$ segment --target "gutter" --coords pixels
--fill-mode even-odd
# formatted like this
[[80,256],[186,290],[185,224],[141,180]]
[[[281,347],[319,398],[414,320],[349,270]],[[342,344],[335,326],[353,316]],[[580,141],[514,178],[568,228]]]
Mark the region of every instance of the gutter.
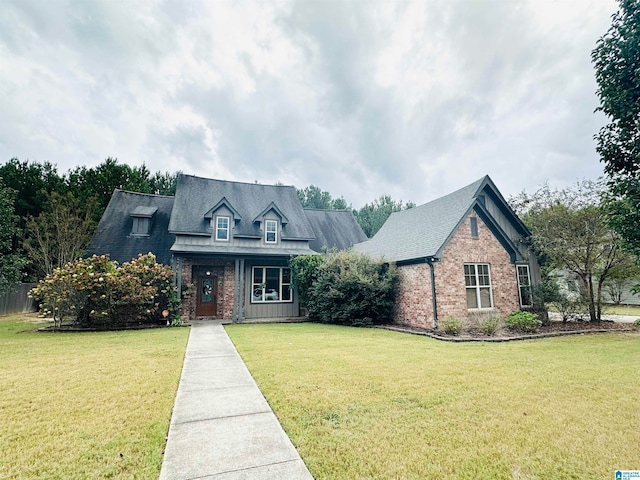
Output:
[[434,325],[434,329],[438,328],[437,300],[436,296],[435,273],[434,262],[438,260],[433,257],[426,257],[425,260],[428,265],[429,265],[430,269],[431,277],[432,299],[433,317]]

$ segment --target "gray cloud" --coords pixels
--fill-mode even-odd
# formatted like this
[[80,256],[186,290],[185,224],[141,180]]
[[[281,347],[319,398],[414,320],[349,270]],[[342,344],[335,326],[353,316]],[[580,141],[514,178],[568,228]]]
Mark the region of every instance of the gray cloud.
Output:
[[17,0],[5,2],[0,18],[0,95],[0,157],[3,162],[14,156],[58,163],[61,171],[79,164],[95,165],[110,155],[130,164],[145,163],[151,169],[182,170],[188,173],[245,181],[284,182],[303,187],[313,183],[359,206],[384,193],[421,203],[489,173],[506,195],[535,187],[548,179],[552,185],[565,186],[580,177],[594,178],[601,173],[592,137],[605,120],[592,112],[597,105],[590,52],[609,26],[614,0],[591,0],[578,10],[571,0],[551,2],[439,1],[415,2],[210,2],[206,1],[146,3]]

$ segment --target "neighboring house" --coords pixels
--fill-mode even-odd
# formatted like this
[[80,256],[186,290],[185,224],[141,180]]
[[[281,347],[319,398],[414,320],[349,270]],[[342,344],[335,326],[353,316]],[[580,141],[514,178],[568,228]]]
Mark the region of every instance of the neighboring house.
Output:
[[392,214],[372,239],[354,246],[356,250],[398,265],[400,281],[394,322],[425,328],[437,327],[438,319],[450,316],[464,318],[474,313],[497,312],[505,315],[521,308],[531,306],[531,286],[540,282],[540,272],[538,260],[528,247],[526,240],[530,232],[509,206],[491,179],[485,177],[455,192],[420,206]]
[[186,175],[178,175],[175,198],[125,192],[116,190],[88,250],[89,254],[107,253],[118,262],[129,261],[139,253],[153,252],[160,262],[171,265],[176,273],[176,282],[182,295],[182,315],[187,318],[209,317],[238,322],[248,319],[278,319],[300,317],[300,311],[297,294],[291,283],[290,258],[298,255],[318,253],[327,248],[347,249],[355,243],[365,241],[366,237],[350,211],[332,211],[303,209],[294,187],[253,184],[209,179]]

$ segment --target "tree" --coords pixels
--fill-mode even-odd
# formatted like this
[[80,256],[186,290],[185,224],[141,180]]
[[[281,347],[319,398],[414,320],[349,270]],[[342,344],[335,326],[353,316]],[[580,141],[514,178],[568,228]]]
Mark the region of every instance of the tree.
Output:
[[311,185],[303,189],[297,189],[298,196],[303,207],[307,208],[322,209],[348,209],[349,207],[343,197],[335,199],[332,196],[328,191],[323,191],[318,187],[314,185]]
[[17,224],[18,218],[15,212],[15,203],[16,191],[3,186],[0,177],[0,292],[6,290],[14,284],[20,282],[22,275],[22,271],[27,261],[20,255],[13,252],[12,245],[13,238],[18,229]]
[[27,222],[27,236],[24,246],[40,277],[52,274],[54,270],[82,256],[90,240],[95,228],[92,216],[94,210],[95,200],[89,199],[85,204],[70,193],[63,195],[53,192],[48,198],[46,210],[36,217],[30,216]]
[[585,181],[578,183],[576,187],[560,190],[552,190],[546,185],[530,196],[523,192],[510,202],[512,206],[531,230],[533,244],[537,252],[546,262],[548,268],[573,272],[579,277],[582,283],[589,309],[590,320],[597,321],[601,320],[603,287],[608,279],[634,267],[634,258],[623,249],[619,236],[609,228],[606,212],[598,200],[598,193],[602,186],[600,182]]
[[354,211],[357,220],[364,232],[369,238],[373,237],[386,221],[391,213],[415,207],[415,203],[409,202],[404,206],[402,200],[396,202],[388,195],[382,195],[377,199],[359,209]]
[[605,171],[608,176],[608,193],[605,204],[609,215],[612,228],[625,240],[627,246],[640,257],[640,0],[619,0],[620,8],[612,17],[612,25],[604,36],[600,38],[592,54],[598,88],[597,93],[600,99],[600,105],[597,110],[603,112],[609,119],[609,123],[602,128],[596,136],[598,153],[605,164]]

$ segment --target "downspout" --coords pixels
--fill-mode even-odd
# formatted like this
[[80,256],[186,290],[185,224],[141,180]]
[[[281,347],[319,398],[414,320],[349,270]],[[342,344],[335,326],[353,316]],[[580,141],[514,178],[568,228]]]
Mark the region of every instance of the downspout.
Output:
[[432,299],[433,317],[434,329],[438,329],[437,301],[436,297],[435,274],[435,268],[433,263],[436,259],[432,257],[428,257],[425,259],[428,264],[430,268],[431,277]]

